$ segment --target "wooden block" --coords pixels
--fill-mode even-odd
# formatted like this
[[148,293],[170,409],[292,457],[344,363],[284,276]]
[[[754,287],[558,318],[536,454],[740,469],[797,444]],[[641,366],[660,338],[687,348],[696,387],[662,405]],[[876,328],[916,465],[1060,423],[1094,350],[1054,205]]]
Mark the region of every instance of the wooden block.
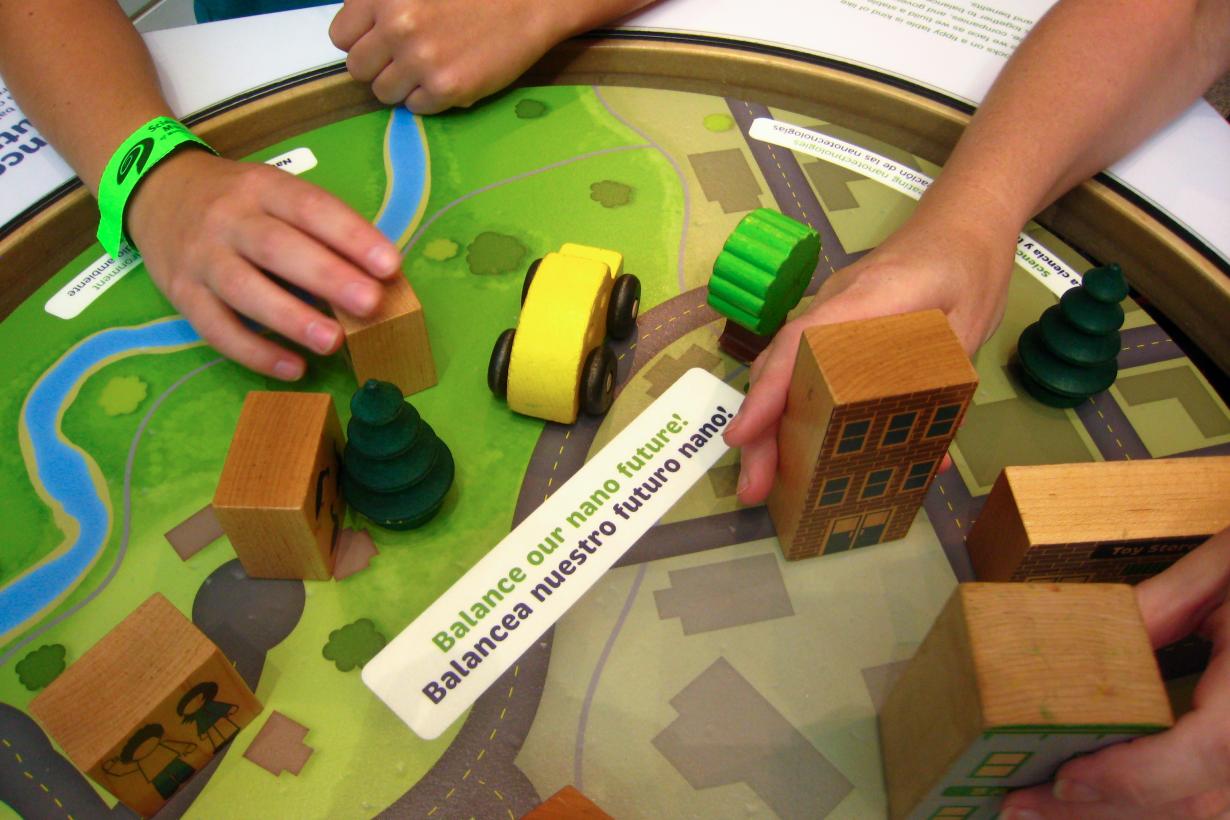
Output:
[[394,383],[407,396],[435,385],[437,378],[422,306],[408,281],[401,275],[386,284],[383,300],[371,317],[361,318],[336,309],[335,314],[344,331],[347,349],[357,383],[361,386],[371,378]]
[[259,578],[293,578],[323,580],[331,579],[339,529],[346,510],[338,482],[343,439],[332,397],[324,393],[252,392],[246,397],[213,500],[213,507],[248,576]]
[[75,765],[132,809],[147,817],[157,811],[191,775],[206,765],[216,752],[261,711],[261,705],[220,650],[165,598],[156,593],[77,660],[30,703],[30,712]]
[[1071,756],[1171,727],[1173,717],[1131,586],[1114,584],[968,584],[958,586],[880,710],[879,729],[891,818],[994,817],[1003,795],[1012,789],[1044,782]]
[[611,816],[606,813],[573,786],[569,785],[561,789],[544,802],[525,815],[521,820],[612,820]]
[[1001,472],[968,537],[967,546],[976,577],[986,581],[1097,581],[1134,583],[1159,572],[1230,523],[1230,455],[1186,458],[1007,467]]
[[908,531],[940,462],[962,420],[979,379],[968,358],[941,311],[929,311],[809,328],[802,335],[778,437],[778,477],[767,504],[786,558],[794,560],[902,538]]

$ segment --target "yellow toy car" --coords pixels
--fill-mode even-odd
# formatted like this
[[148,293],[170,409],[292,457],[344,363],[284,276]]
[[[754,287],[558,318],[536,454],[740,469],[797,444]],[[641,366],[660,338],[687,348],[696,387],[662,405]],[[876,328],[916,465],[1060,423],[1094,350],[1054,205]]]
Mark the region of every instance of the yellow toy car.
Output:
[[622,255],[614,251],[569,243],[530,264],[522,291],[522,306],[518,327],[504,331],[495,342],[488,367],[488,384],[495,396],[504,397],[515,412],[562,423],[575,422],[579,408],[592,415],[604,415],[613,401],[617,360],[605,338],[625,339],[634,331],[639,310],[640,282],[634,275],[622,273]]

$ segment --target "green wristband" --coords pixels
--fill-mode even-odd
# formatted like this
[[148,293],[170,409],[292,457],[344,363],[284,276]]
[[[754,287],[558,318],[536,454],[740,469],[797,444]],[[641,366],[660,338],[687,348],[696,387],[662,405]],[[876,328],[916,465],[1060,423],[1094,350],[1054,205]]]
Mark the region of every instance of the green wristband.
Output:
[[144,124],[123,142],[110,159],[100,181],[98,194],[100,219],[97,236],[104,249],[114,257],[118,257],[123,242],[129,241],[124,226],[125,212],[129,198],[147,172],[157,164],[183,147],[199,147],[212,153],[216,152],[179,122],[168,117],[157,117]]

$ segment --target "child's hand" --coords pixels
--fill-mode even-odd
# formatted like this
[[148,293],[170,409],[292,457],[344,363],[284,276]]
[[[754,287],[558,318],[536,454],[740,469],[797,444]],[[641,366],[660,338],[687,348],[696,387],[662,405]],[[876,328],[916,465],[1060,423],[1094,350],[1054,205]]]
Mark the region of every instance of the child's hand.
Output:
[[830,276],[804,314],[785,324],[751,367],[751,387],[742,408],[724,435],[728,445],[742,448],[738,498],[745,504],[761,503],[771,490],[777,465],[777,429],[785,405],[801,335],[807,327],[938,308],[944,312],[967,351],[971,353],[990,336],[1003,315],[1007,280],[1011,271],[1013,247],[948,233],[940,237],[907,225],[862,259]]
[[1196,631],[1213,641],[1213,655],[1193,694],[1193,710],[1180,718],[1171,730],[1109,747],[1099,752],[1072,760],[1059,769],[1054,783],[1016,792],[1006,798],[1001,816],[1005,820],[1032,818],[1224,818],[1230,810],[1230,665],[1230,605],[1225,598],[1230,587],[1230,528],[1216,535],[1167,570],[1137,586],[1137,599],[1154,647],[1161,647]]
[[337,198],[289,173],[261,164],[224,160],[202,151],[186,150],[158,164],[130,201],[126,223],[152,280],[209,344],[223,354],[256,371],[287,381],[302,377],[305,365],[303,358],[248,328],[234,314],[238,313],[313,351],[326,354],[337,350],[343,340],[339,324],[281,287],[271,274],[355,315],[368,315],[381,299],[381,285],[371,277],[388,279],[400,270],[398,250],[371,225]]
[[330,36],[335,46],[348,52],[347,65],[354,79],[371,83],[373,94],[389,106],[402,104],[417,114],[435,113],[454,106],[467,106],[511,83],[553,45],[570,33],[571,23],[563,19],[581,9],[539,0],[348,0],[331,23]]

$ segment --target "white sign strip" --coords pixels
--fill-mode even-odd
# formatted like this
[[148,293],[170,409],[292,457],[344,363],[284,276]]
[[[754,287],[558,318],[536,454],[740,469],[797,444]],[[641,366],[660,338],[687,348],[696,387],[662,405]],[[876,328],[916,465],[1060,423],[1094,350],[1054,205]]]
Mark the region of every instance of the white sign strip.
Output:
[[[934,180],[920,171],[904,167],[887,157],[842,140],[801,127],[768,118],[756,118],[748,132],[756,139],[810,155],[857,172],[914,199],[919,199]],[[1059,256],[1022,232],[1018,238],[1016,253],[1017,262],[1058,296],[1080,283],[1081,275],[1061,260]]]
[[[45,304],[46,313],[67,320],[74,318],[141,262],[141,257],[125,242],[118,258],[114,259],[106,252],[95,260],[67,285],[51,297]],[[304,146],[265,161],[266,163],[298,175],[316,166],[317,160],[312,151]]]
[[363,682],[423,739],[435,739],[465,711],[633,545],[727,450],[721,434],[742,403],[742,394],[705,370],[690,369],[380,652],[362,671]]

